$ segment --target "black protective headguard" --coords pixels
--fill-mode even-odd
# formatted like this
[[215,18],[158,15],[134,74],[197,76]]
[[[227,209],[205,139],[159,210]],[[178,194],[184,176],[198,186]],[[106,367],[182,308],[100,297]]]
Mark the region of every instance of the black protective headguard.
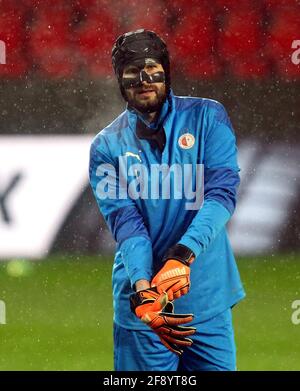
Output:
[[170,90],[170,68],[169,53],[166,44],[155,32],[147,30],[142,29],[126,33],[118,37],[112,49],[112,62],[115,73],[117,77],[121,92],[124,98],[126,99],[126,97],[122,83],[122,78],[124,67],[128,64],[137,60],[152,58],[158,61],[163,67],[165,74],[166,93],[168,97]]

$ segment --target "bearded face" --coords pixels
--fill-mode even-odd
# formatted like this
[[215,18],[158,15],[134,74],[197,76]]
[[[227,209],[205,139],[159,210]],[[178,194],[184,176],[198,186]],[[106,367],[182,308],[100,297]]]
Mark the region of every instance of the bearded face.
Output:
[[[142,80],[138,85],[138,86],[126,88],[125,91],[126,98],[129,105],[142,113],[151,113],[159,111],[166,98],[166,86],[164,82],[151,82]],[[158,73],[164,74],[164,70],[161,64],[155,61],[149,61],[144,64],[143,68],[133,64],[125,66],[122,77],[127,85],[129,80],[137,80],[142,71],[148,75],[153,77],[153,81]]]

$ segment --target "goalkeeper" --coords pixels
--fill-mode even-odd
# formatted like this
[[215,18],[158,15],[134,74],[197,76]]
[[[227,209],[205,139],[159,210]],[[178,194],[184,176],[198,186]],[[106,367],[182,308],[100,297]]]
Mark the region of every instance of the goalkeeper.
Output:
[[[112,51],[112,61],[122,96],[128,104],[126,110],[95,137],[90,149],[90,182],[101,212],[117,243],[113,272],[114,326],[114,370],[236,370],[236,355],[231,308],[245,296],[233,253],[226,232],[226,224],[234,212],[239,181],[236,140],[230,121],[224,108],[220,103],[210,99],[175,96],[171,88],[169,55],[165,42],[152,31],[138,30],[118,37]],[[159,188],[170,184],[169,198],[153,192],[154,174],[152,168],[158,166],[168,168],[158,178]],[[198,167],[203,167],[204,175],[202,188],[203,198],[199,205],[198,175]],[[183,191],[179,192],[185,183],[192,183],[195,190],[193,199]],[[174,175],[165,176],[174,169],[181,170],[182,180],[180,187]]]

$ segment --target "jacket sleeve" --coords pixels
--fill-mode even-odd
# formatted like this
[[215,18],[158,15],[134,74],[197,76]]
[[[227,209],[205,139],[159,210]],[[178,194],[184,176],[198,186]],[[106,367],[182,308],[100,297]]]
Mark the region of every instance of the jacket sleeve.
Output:
[[144,224],[143,219],[134,201],[128,197],[119,196],[128,193],[122,187],[118,172],[118,163],[113,161],[106,146],[106,142],[103,136],[99,135],[92,144],[90,151],[90,158],[89,171],[90,183],[99,208],[118,246],[124,265],[132,286],[133,287],[136,281],[140,279],[145,279],[150,281],[153,273],[152,268],[152,244],[147,229]]
[[209,118],[208,123],[210,124],[204,137],[204,197],[203,204],[195,216],[187,230],[179,242],[192,250],[196,256],[205,251],[219,233],[225,226],[233,213],[236,205],[237,190],[240,182],[239,173],[240,170],[237,163],[237,153],[236,140],[233,129],[227,114],[223,106],[215,101],[212,109],[208,114]]

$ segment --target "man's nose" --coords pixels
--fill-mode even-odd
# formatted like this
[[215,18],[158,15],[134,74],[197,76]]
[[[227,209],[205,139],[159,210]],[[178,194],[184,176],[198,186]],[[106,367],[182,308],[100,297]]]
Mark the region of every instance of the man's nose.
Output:
[[140,76],[140,80],[143,84],[146,83],[148,84],[150,80],[149,81],[150,74],[148,73],[143,69],[142,71],[141,69]]

